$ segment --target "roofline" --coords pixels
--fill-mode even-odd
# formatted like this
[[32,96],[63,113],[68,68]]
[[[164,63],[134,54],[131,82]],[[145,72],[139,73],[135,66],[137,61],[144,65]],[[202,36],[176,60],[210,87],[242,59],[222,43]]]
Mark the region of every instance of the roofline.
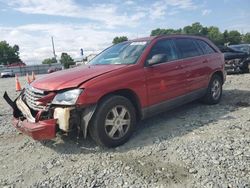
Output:
[[151,41],[157,37],[158,36],[151,36],[147,37],[137,38],[129,40],[127,40],[131,42],[142,41]]
[[163,38],[167,38],[176,37],[180,38],[182,37],[193,38],[208,39],[208,37],[199,35],[179,34],[162,34],[164,35],[159,35],[146,37],[133,39],[127,41],[135,42],[133,41],[152,41],[156,39]]

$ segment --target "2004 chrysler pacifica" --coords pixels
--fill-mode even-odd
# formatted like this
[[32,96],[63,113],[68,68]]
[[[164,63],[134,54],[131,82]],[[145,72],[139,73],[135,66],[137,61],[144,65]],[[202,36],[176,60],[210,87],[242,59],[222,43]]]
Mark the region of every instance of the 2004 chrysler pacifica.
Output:
[[216,104],[220,101],[222,93],[222,86],[225,80],[224,63],[224,59],[222,54],[216,46],[207,39],[202,37],[181,35],[171,35],[167,36],[163,36],[144,38],[124,42],[111,46],[98,55],[91,61],[87,65],[54,73],[36,80],[26,87],[15,101],[11,100],[5,92],[4,97],[13,109],[13,123],[16,128],[29,135],[37,140],[43,140],[55,138],[57,132],[71,133],[73,131],[77,131],[86,137],[88,132],[95,141],[100,145],[108,147],[114,147],[122,144],[126,142],[132,134],[136,124],[140,120],[163,111],[197,99],[201,99],[208,104]]

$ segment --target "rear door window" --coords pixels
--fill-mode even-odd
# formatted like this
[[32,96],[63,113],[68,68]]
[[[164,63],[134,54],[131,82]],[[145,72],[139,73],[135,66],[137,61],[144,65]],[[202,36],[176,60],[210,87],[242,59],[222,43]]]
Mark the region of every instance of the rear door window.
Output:
[[178,39],[178,38],[174,40],[176,46],[179,52],[180,59],[181,58],[186,58],[198,56],[203,55],[202,51],[199,48],[195,43],[193,39],[188,39],[182,38]]
[[199,45],[202,50],[204,54],[209,54],[217,52],[208,44],[204,41],[200,40],[196,40],[197,44],[198,45]]

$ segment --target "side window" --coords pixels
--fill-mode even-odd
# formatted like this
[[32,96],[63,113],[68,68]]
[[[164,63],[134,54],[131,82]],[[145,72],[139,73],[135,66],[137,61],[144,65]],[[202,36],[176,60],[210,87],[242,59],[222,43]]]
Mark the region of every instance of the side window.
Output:
[[177,48],[178,48],[180,54],[180,58],[185,58],[199,56],[203,54],[192,39],[186,39],[182,38],[178,39],[178,38],[174,40]]
[[204,53],[204,54],[208,54],[215,53],[215,51],[211,46],[210,48],[210,44],[209,46],[205,41],[200,40],[196,40],[197,44],[200,46]]
[[177,54],[173,46],[172,40],[167,39],[163,40],[165,39],[158,41],[152,48],[147,58],[147,61],[149,61],[154,57],[157,55],[163,55],[164,57],[164,59],[160,62],[165,62],[174,60],[179,58],[178,57]]

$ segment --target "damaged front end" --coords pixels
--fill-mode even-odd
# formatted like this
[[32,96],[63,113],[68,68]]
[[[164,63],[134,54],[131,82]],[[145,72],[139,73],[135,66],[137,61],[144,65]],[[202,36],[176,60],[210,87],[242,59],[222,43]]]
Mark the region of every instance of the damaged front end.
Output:
[[239,58],[235,58],[237,59],[226,60],[225,63],[225,68],[228,74],[229,73],[240,73],[244,70],[242,70],[244,67],[244,58],[243,60]]
[[87,135],[87,128],[90,120],[93,114],[95,109],[95,105],[80,107],[76,105],[72,105],[52,104],[53,99],[57,96],[57,92],[49,92],[36,89],[29,85],[27,86],[13,102],[5,91],[4,98],[8,104],[12,107],[13,111],[13,124],[17,129],[26,134],[30,136],[36,140],[46,140],[53,139],[56,135],[57,132],[60,132],[68,134],[72,132],[78,132],[78,134],[82,131],[85,139]]

